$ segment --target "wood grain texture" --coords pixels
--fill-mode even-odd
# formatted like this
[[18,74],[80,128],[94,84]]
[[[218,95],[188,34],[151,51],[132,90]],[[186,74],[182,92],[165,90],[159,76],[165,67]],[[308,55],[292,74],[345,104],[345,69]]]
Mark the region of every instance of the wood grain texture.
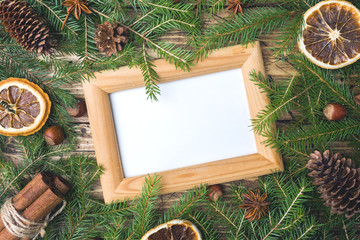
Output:
[[85,82],[83,86],[89,119],[92,129],[92,136],[97,160],[98,164],[104,167],[106,174],[101,175],[100,178],[103,188],[104,198],[107,203],[113,198],[111,197],[112,193],[123,179],[123,174],[120,162],[120,156],[117,145],[117,141],[114,126],[109,98],[107,93],[89,82]]
[[[267,106],[270,102],[269,98],[264,93],[260,93],[257,85],[252,81],[251,81],[249,73],[253,71],[259,72],[265,76],[266,76],[260,44],[261,43],[257,42],[250,56],[247,60],[242,67],[243,76],[247,95],[248,100],[251,119],[255,119],[257,114]],[[273,148],[267,147],[262,143],[267,139],[259,134],[255,134],[255,136],[258,153],[265,157],[267,159],[275,164],[273,171],[283,170],[283,166],[282,159],[281,155]],[[275,128],[275,122],[272,127]]]
[[[128,178],[124,178],[121,168],[121,164],[108,94],[115,92],[144,86],[143,77],[139,68],[124,67],[114,71],[106,71],[96,74],[94,79],[83,85],[86,100],[97,160],[100,165],[104,166],[105,172],[101,179],[105,202],[110,202],[114,200],[120,200],[140,194],[145,180],[146,175]],[[221,160],[193,166],[160,172],[162,186],[162,193],[166,193],[185,190],[204,183],[213,184],[225,182],[267,174],[277,170],[282,170],[282,163],[281,156],[272,149],[261,144],[264,139],[256,135],[256,141],[258,153],[234,158]],[[264,73],[265,71],[259,41],[247,47],[237,45],[215,51],[206,59],[192,67],[190,72],[182,72],[163,60],[154,61],[159,78],[162,83],[238,68],[242,68],[249,105],[251,118],[255,118],[257,112],[265,108],[269,101],[266,95],[260,92],[257,86],[250,81],[249,74],[253,70]]]
[[[161,192],[162,194],[186,190],[192,188],[196,185],[205,184],[215,184],[233,181],[241,179],[255,177],[269,173],[277,167],[270,161],[260,154],[252,154],[244,156],[222,160],[192,166],[178,169],[160,172],[161,179],[160,181],[162,185]],[[125,178],[118,186],[113,195],[113,199],[123,199],[128,197],[132,198],[137,196],[140,192],[141,188],[144,183],[144,176],[139,176],[137,177]],[[153,173],[149,175],[153,178]]]
[[[185,72],[180,69],[176,69],[172,64],[170,64],[163,59],[157,60],[154,63],[161,83],[164,83],[197,76],[233,69],[243,65],[252,53],[252,48],[247,48],[236,46],[223,49],[220,51],[215,51],[205,60],[194,65],[189,72]],[[106,71],[95,74],[95,78],[91,80],[91,83],[106,92],[111,93],[124,90],[141,87],[145,86],[142,74],[140,68],[133,68],[123,67],[115,71]]]

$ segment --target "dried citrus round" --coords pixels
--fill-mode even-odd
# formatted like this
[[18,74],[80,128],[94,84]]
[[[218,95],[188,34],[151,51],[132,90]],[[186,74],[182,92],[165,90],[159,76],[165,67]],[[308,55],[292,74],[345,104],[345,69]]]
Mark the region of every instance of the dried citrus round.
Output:
[[347,1],[335,0],[329,0],[327,1],[323,1],[310,8],[304,15],[305,22],[302,36],[299,41],[300,50],[315,64],[321,67],[329,69],[335,69],[343,67],[353,63],[360,58],[360,11],[353,5]]
[[196,226],[189,221],[185,220],[183,220],[175,219],[160,225],[148,231],[141,239],[142,240],[168,240],[173,239],[196,240],[200,240],[202,239],[199,231]]
[[15,136],[22,135],[24,136],[32,134],[41,129],[41,127],[45,124],[50,112],[51,103],[47,94],[37,85],[25,79],[15,78],[10,78],[0,82],[0,134],[8,136]]

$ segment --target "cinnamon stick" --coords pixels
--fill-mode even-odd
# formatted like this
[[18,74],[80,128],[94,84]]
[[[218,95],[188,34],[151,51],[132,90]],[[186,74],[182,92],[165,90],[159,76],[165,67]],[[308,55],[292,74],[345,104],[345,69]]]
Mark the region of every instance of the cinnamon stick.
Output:
[[[49,188],[53,181],[53,177],[50,174],[46,173],[39,173],[15,196],[12,198],[14,208],[19,211],[22,211],[29,206],[45,192]],[[0,216],[0,233],[5,227],[2,220]]]
[[39,221],[46,217],[49,213],[51,213],[56,206],[60,203],[61,203],[64,198],[64,196],[61,192],[56,189],[52,188],[50,188],[43,194],[32,204],[22,213],[23,217],[32,221]]
[[68,181],[60,176],[56,176],[54,180],[54,188],[58,190],[64,197],[69,190],[70,188],[70,185]]
[[[50,188],[47,190],[36,200],[26,209],[24,211],[22,215],[27,219],[33,221],[39,221],[43,219],[50,213],[51,213],[56,206],[63,200],[64,196],[60,191],[55,188]],[[0,233],[0,239],[3,240],[20,240],[20,238],[12,235],[5,227]]]
[[40,173],[35,176],[33,180],[28,183],[14,198],[13,196],[13,202],[15,209],[19,210],[23,210],[27,207],[38,198],[43,193],[49,188],[53,181],[53,176],[47,173]]

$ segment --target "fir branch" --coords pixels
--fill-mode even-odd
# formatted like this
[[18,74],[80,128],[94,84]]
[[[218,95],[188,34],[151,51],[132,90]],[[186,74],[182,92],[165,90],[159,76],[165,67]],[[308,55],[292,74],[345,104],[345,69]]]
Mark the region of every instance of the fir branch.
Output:
[[151,33],[155,30],[162,27],[164,25],[166,25],[170,23],[177,23],[183,25],[185,25],[189,27],[193,28],[197,25],[189,23],[187,23],[187,22],[175,19],[169,19],[161,23],[156,26],[155,26],[145,32],[146,33],[141,34],[145,36]]
[[[306,133],[306,136],[302,137],[295,138],[291,138],[287,140],[283,141],[283,144],[288,144],[295,141],[302,141],[311,139],[312,140],[326,136],[329,136],[329,138],[336,139],[341,139],[348,135],[349,134],[343,134],[346,133],[350,130],[351,131],[350,135],[354,132],[358,132],[358,131],[360,127],[360,123],[355,121],[355,122],[344,123],[343,126],[339,126],[334,131],[331,125],[323,124],[320,130],[318,126],[316,129],[312,129],[312,134],[309,132]],[[307,131],[311,131],[311,128],[308,128]],[[321,130],[324,129],[323,131]],[[337,136],[339,137],[334,137]]]
[[[40,0],[34,0],[49,10],[61,23],[62,25],[64,22],[55,12],[55,11],[42,1]],[[76,37],[77,35],[77,33],[66,24],[65,25]]]
[[269,95],[273,94],[277,94],[278,92],[273,85],[272,87],[269,79],[264,76],[261,72],[256,73],[256,71],[254,70],[250,72],[249,77],[250,75],[250,80],[254,82],[258,87]]
[[29,70],[32,69],[23,63],[27,63],[26,60],[33,60],[30,62],[34,62],[34,59],[31,59],[29,55],[25,57],[22,53],[23,59],[26,61],[17,61],[19,60],[15,58],[15,56],[1,49],[0,50],[0,60],[3,65],[6,66],[8,70],[15,70],[19,73],[17,74],[25,77],[34,81],[39,81],[39,77],[32,71]]
[[135,24],[139,24],[138,23],[152,14],[157,10],[155,9],[153,9],[147,13],[143,15],[135,21],[128,26],[130,28],[134,26]]
[[236,223],[235,225],[234,221],[231,220],[230,217],[229,217],[224,213],[223,212],[220,208],[217,207],[214,203],[210,203],[210,205],[213,209],[216,212],[224,219],[225,219],[228,224],[232,225],[232,227],[237,228]]
[[307,228],[305,232],[298,238],[297,239],[297,240],[301,239],[313,229],[314,225],[312,225],[308,228]]
[[277,185],[281,191],[285,198],[289,198],[288,197],[280,184],[277,178],[275,176],[273,177]]
[[[169,11],[185,13],[187,13],[190,11],[186,10],[173,7],[169,4],[165,4],[164,5],[164,1],[163,1],[159,3],[154,3],[149,1],[139,0],[138,1],[145,4],[159,9],[163,9]],[[167,1],[166,0],[165,3],[170,3]],[[162,2],[163,4],[161,4]]]
[[202,37],[195,41],[194,46],[197,49],[196,54],[196,60],[203,60],[213,49],[217,49],[228,46],[232,44],[247,44],[253,41],[258,36],[261,34],[266,34],[275,29],[283,25],[294,12],[283,8],[265,7],[267,8],[258,8],[250,9],[244,12],[244,16],[237,16],[231,21],[222,20],[216,26],[212,27],[204,33]]
[[202,230],[207,234],[205,235],[209,235],[209,232],[207,232],[206,228],[201,225],[198,219],[194,216],[190,214],[189,213],[189,217],[193,220],[194,220],[197,225],[200,226],[201,226]]
[[19,45],[17,44],[0,44],[0,47],[19,47]]
[[142,52],[143,58],[142,65],[141,63],[140,68],[143,74],[145,83],[146,91],[147,94],[149,99],[157,101],[157,95],[160,94],[160,90],[156,83],[157,82],[159,82],[159,78],[157,74],[154,70],[153,68],[154,66],[151,62],[147,53],[145,49],[145,42],[143,42],[143,48]]
[[110,4],[108,1],[102,2],[103,1],[97,2],[95,3],[97,4],[93,4],[88,8],[92,11],[104,17],[108,18],[112,21],[121,21],[125,20],[127,16],[126,17],[128,5],[122,1],[112,0]]
[[59,225],[62,226],[61,231],[61,239],[80,239],[96,237],[96,232],[100,231],[100,226],[104,225],[108,218],[105,216],[113,216],[113,207],[106,208],[110,211],[104,211],[103,206],[97,204],[92,200],[90,199],[89,192],[93,184],[97,181],[99,176],[102,172],[102,169],[96,165],[95,160],[85,156],[77,156],[71,155],[66,161],[61,163],[66,166],[66,174],[70,179],[73,186],[68,195],[69,201],[62,215],[61,213],[62,218],[57,218],[55,222],[51,222],[47,230],[47,235],[49,239],[58,239],[60,231],[59,230]]
[[304,11],[299,10],[299,12],[298,10],[293,18],[292,16],[292,18],[284,29],[282,29],[281,37],[279,37],[280,43],[279,42],[279,47],[274,48],[274,52],[273,55],[278,57],[282,57],[286,55],[291,53],[298,42],[298,40],[302,33],[302,27],[304,23],[303,21],[303,17]]
[[[308,105],[310,110],[311,122],[312,120],[313,124],[316,124],[316,117],[314,111],[314,109],[312,105],[312,101],[311,101],[309,92],[306,92],[306,96],[308,101]],[[304,84],[306,84],[305,80],[304,79]]]
[[[23,163],[17,167],[10,164],[9,167],[11,167],[12,174],[11,181],[9,174],[6,180],[8,181],[7,185],[3,187],[2,191],[0,194],[0,199],[9,192],[7,191],[26,174],[36,166],[40,164],[44,164],[50,157],[57,156],[69,152],[72,148],[68,145],[62,146],[52,149],[44,149],[43,146],[44,139],[43,139],[42,135],[34,135],[32,139],[19,137],[14,139],[15,147],[17,148],[19,156],[23,159]],[[40,166],[37,170],[42,168]]]
[[349,106],[355,111],[359,113],[360,113],[360,109],[351,102],[346,99],[343,95],[339,93],[329,81],[325,80],[325,78],[319,71],[319,70],[310,65],[307,61],[304,61],[299,58],[294,57],[293,59],[297,64],[305,69],[315,76],[319,80],[327,87],[345,103]]
[[[192,32],[196,32],[199,27],[199,22],[188,16],[184,17],[173,15],[170,16],[167,12],[160,12],[163,11],[156,8],[146,11],[140,16],[127,23],[123,22],[117,23],[135,35],[135,42],[141,42],[141,55],[133,59],[129,66],[140,66],[143,74],[148,98],[153,100],[157,100],[157,95],[160,95],[160,90],[156,83],[158,81],[158,77],[151,62],[151,59],[148,53],[149,49],[156,51],[159,57],[164,57],[167,61],[184,70],[187,70],[192,63],[192,55],[190,51],[177,47],[173,44],[158,42],[156,38],[173,29],[181,29]],[[158,3],[167,9],[168,1],[164,1]],[[189,7],[183,6],[176,9],[187,9],[183,11],[189,13]],[[147,21],[147,27],[144,27],[143,22]],[[143,2],[142,8],[148,3]],[[102,15],[106,17],[110,16]]]
[[284,93],[280,102],[280,104],[282,104],[285,98],[286,96],[287,98],[288,93],[291,92],[293,92],[289,90],[294,88],[295,77],[299,74],[298,73],[297,71],[293,76],[289,82],[289,83]]
[[180,200],[175,203],[174,206],[164,213],[164,222],[172,220],[170,219],[175,219],[180,218],[190,212],[194,209],[198,207],[202,203],[203,203],[206,198],[206,194],[207,192],[206,187],[202,186],[204,187],[196,187],[180,198]]
[[281,231],[288,229],[293,226],[302,219],[304,215],[300,214],[295,220],[288,225],[284,227],[280,228],[277,229]]
[[211,221],[209,221],[208,216],[206,212],[198,211],[194,212],[196,213],[189,213],[188,216],[190,217],[190,221],[192,222],[199,227],[201,232],[206,234],[206,238],[203,233],[202,235],[203,237],[202,236],[203,239],[212,240],[218,240],[219,238],[217,231],[214,228]]
[[219,14],[219,13],[223,8],[224,10],[224,5],[228,2],[225,0],[211,0],[213,1],[209,1],[210,6],[208,6],[209,11],[211,16],[214,16],[215,14]]
[[286,110],[287,105],[299,97],[314,86],[314,84],[312,84],[304,90],[281,104],[272,108],[268,107],[267,108],[266,110],[259,113],[258,114],[257,119],[253,120],[253,129],[257,132],[259,133],[263,131],[267,128],[267,125],[269,120],[274,121],[279,114],[283,112],[282,111]]
[[134,219],[132,228],[132,232],[127,239],[132,239],[130,238],[136,237],[140,239],[150,227],[153,222],[153,219],[156,218],[155,207],[155,202],[158,198],[158,194],[161,186],[159,183],[160,179],[156,174],[153,178],[147,177],[145,181],[145,185],[141,194],[138,201],[137,200],[136,205],[133,211],[134,215]]
[[298,198],[302,195],[305,188],[306,187],[302,187],[297,195],[294,199],[291,204],[288,208],[286,212],[284,213],[282,217],[277,223],[267,234],[263,239],[264,240],[266,240],[272,233],[273,232],[278,229],[278,228],[280,225],[284,220],[287,216],[293,207],[296,202],[297,202]]
[[[242,217],[240,224],[238,225],[235,237],[237,240],[239,237],[241,229],[242,231],[243,222],[244,224],[245,214],[243,214]],[[244,233],[242,233],[243,236],[247,239],[248,239]]]
[[85,45],[84,46],[84,60],[87,61],[88,59],[88,32],[87,21],[87,17],[85,14],[84,21],[84,35],[85,33],[84,38],[85,38],[84,41]]
[[169,51],[168,51],[157,44],[155,42],[144,36],[145,35],[138,32],[132,28],[129,27],[122,23],[119,23],[121,26],[132,32],[141,38],[146,42],[150,44],[160,51],[165,53],[174,58],[184,63],[188,63],[187,62],[186,60],[181,58],[182,57],[177,56]]
[[[121,201],[123,202],[118,201],[114,201],[108,204],[105,204],[101,202],[93,200],[94,199],[89,199],[89,201],[100,206],[100,211],[93,213],[90,214],[93,216],[99,216],[103,217],[107,215],[112,215],[116,216],[123,215],[128,215],[130,216],[132,214],[131,211],[134,207],[133,205],[130,205],[129,201]],[[96,174],[100,175],[103,170],[99,168],[96,172]],[[93,179],[92,180],[97,180],[95,179],[94,179],[97,175],[93,175]]]
[[56,82],[60,82],[61,84],[64,80],[65,81],[69,83],[68,80],[69,79],[73,80],[70,82],[76,82],[80,79],[89,74],[85,69],[77,69],[74,71],[66,73],[63,72],[67,71],[63,68],[62,67],[61,71],[63,75],[62,75],[55,77],[52,78],[47,81],[48,84],[52,84]]
[[51,155],[60,153],[63,151],[61,150],[56,150],[58,151],[53,151],[55,152],[45,154],[31,161],[31,163],[27,165],[24,169],[21,170],[19,174],[15,175],[17,176],[11,180],[4,189],[2,193],[0,195],[0,199],[6,192],[7,194],[7,191],[14,183],[16,181],[21,177],[22,177],[24,173],[26,173],[29,168],[30,168],[35,164],[41,160]]
[[348,235],[346,226],[344,222],[344,220],[342,220],[343,228],[346,238],[348,240],[350,239]]

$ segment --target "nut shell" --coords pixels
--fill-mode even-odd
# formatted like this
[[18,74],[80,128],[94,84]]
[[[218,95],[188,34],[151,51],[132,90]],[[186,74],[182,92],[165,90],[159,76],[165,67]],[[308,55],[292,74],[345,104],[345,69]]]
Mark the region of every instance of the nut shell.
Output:
[[208,187],[209,193],[208,192],[208,197],[209,201],[214,202],[215,202],[223,195],[223,191],[221,186],[217,184],[216,185],[212,185]]
[[323,112],[326,118],[331,121],[337,121],[343,119],[347,114],[346,108],[342,105],[338,103],[330,103],[324,108]]
[[63,142],[65,138],[65,135],[63,129],[60,127],[62,126],[54,125],[56,126],[52,126],[45,130],[44,135],[44,137],[48,145],[52,146],[57,145]]
[[360,94],[359,94],[355,96],[354,99],[355,103],[358,105],[360,105]]
[[83,116],[86,112],[86,105],[84,100],[82,99],[76,99],[78,100],[74,107],[72,108],[65,107],[70,116],[75,117],[79,117]]

